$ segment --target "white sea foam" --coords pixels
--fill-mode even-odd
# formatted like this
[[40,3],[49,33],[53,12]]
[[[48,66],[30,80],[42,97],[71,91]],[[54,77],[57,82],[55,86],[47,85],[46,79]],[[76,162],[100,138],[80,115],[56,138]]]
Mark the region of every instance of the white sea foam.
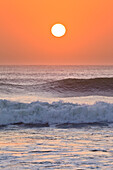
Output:
[[102,102],[98,102],[92,105],[82,104],[64,103],[61,101],[50,104],[46,102],[39,102],[39,101],[28,104],[8,101],[6,100],[0,100],[0,125],[5,125],[17,123],[21,122],[22,123],[28,124],[28,123],[32,124],[41,123],[47,123],[50,125],[54,124],[73,123],[81,123],[108,122],[113,122],[113,104]]

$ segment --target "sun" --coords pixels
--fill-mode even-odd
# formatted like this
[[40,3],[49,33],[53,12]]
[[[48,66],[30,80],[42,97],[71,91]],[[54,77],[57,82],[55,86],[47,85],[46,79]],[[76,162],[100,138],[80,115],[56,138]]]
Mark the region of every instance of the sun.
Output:
[[56,37],[63,37],[61,36],[65,35],[66,31],[66,29],[64,25],[62,24],[56,23],[58,24],[53,25],[51,29],[51,33]]

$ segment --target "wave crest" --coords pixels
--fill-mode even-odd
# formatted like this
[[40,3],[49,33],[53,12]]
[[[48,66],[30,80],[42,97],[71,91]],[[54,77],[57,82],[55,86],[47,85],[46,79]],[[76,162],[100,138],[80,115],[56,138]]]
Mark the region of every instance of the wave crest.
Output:
[[27,103],[23,103],[13,102],[5,100],[0,100],[0,126],[5,125],[18,123],[29,124],[45,124],[52,125],[70,123],[78,124],[85,123],[94,123],[109,122],[113,122],[113,104],[102,102],[98,102],[92,105],[82,104],[83,105],[78,104],[68,103],[64,103],[60,101],[58,102],[54,102],[50,104],[46,102],[39,102],[39,101],[28,104]]
[[60,94],[64,97],[82,96],[92,95],[109,96],[113,96],[113,78],[102,78],[86,79],[74,79],[68,78],[70,79],[65,79],[52,82],[45,84],[42,85],[43,90],[49,91],[53,93],[54,92],[58,93],[58,95]]

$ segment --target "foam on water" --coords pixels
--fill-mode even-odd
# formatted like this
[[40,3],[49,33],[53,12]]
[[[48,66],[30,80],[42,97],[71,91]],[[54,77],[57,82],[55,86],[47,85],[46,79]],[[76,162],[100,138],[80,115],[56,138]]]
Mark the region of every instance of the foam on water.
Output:
[[94,123],[109,122],[113,122],[113,104],[102,102],[96,102],[95,104],[91,105],[85,104],[81,104],[65,103],[61,101],[57,102],[54,102],[51,104],[47,102],[39,102],[39,101],[28,104],[29,103],[23,103],[13,102],[5,100],[0,100],[0,125],[5,125],[18,123],[29,124],[38,124],[38,123],[42,124],[47,123],[50,125],[62,124],[67,123],[73,123],[77,124],[82,123]]

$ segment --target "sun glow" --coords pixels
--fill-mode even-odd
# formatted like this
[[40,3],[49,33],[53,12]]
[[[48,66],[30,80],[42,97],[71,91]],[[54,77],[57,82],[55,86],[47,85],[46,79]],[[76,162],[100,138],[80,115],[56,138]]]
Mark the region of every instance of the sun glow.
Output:
[[56,37],[61,37],[66,33],[66,29],[64,25],[60,24],[57,24],[53,25],[51,29],[51,33]]

